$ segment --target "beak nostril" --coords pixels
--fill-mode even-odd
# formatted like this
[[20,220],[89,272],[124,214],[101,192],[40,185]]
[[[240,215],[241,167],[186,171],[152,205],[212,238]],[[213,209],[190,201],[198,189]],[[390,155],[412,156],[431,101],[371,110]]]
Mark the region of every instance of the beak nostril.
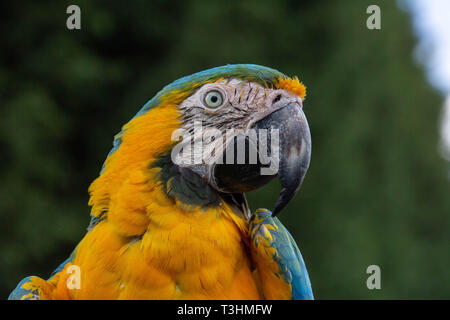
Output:
[[281,100],[281,94],[279,94],[273,99],[272,104],[273,105]]

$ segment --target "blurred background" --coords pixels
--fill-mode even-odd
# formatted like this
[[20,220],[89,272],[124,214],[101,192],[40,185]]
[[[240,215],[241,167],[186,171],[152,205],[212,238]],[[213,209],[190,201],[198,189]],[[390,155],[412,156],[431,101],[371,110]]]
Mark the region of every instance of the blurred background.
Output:
[[[47,277],[69,254],[83,236],[90,219],[87,188],[96,177],[110,148],[114,134],[163,86],[181,77],[204,69],[229,63],[254,63],[273,67],[289,75],[298,75],[308,87],[305,111],[312,131],[313,151],[310,170],[298,195],[280,217],[296,239],[307,263],[316,299],[353,299],[450,298],[450,169],[446,133],[450,136],[450,126],[446,125],[444,102],[450,91],[450,32],[445,14],[450,12],[448,1],[405,0],[317,1],[146,1],[23,1],[1,2],[0,91],[0,298],[4,299],[22,278],[29,275]],[[252,208],[274,206],[280,186],[275,182],[267,187],[248,195]],[[367,7],[375,3],[381,8],[381,30],[366,29]],[[66,9],[72,3],[81,7],[81,30],[68,30]],[[381,267],[381,290],[368,290],[366,268],[373,264]]]

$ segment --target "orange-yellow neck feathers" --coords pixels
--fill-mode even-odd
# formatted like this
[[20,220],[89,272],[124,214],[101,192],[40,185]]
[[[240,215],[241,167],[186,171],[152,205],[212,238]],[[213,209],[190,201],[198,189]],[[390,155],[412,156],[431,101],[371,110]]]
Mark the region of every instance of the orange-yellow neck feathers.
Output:
[[179,113],[175,105],[169,102],[163,103],[159,107],[154,108],[143,114],[134,118],[124,126],[121,135],[121,142],[120,147],[107,158],[102,173],[91,185],[89,189],[91,196],[89,203],[92,207],[92,216],[98,216],[103,212],[108,211],[111,196],[118,192],[124,181],[134,175],[139,175],[148,170],[151,163],[155,159],[158,154],[168,151],[172,147],[171,138],[172,132],[180,126],[179,117]]

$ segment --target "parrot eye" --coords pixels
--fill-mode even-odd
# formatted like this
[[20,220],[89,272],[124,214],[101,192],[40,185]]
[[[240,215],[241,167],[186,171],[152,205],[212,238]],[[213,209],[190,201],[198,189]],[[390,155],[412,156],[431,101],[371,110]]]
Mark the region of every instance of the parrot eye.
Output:
[[220,92],[216,90],[212,90],[205,95],[204,102],[205,105],[210,108],[217,108],[222,105],[223,101],[223,97],[221,93]]

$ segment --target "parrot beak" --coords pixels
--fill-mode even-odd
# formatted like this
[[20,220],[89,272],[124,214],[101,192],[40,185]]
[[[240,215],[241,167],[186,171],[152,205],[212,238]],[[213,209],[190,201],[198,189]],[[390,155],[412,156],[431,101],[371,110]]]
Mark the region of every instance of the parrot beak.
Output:
[[[229,165],[225,160],[223,164],[216,163],[212,169],[212,184],[218,190],[225,193],[242,193],[251,191],[263,186],[275,177],[279,177],[282,189],[272,213],[275,217],[289,202],[299,189],[309,167],[311,152],[311,138],[309,126],[305,115],[301,107],[298,103],[291,102],[274,111],[255,123],[252,127],[258,134],[252,137],[248,135],[235,137],[232,143],[228,144],[224,153],[224,159],[233,149],[234,163]],[[239,144],[245,147],[245,159],[239,159],[234,150],[239,148]],[[257,160],[252,162],[252,155],[255,151],[258,155]],[[266,162],[269,158],[270,163]]]

